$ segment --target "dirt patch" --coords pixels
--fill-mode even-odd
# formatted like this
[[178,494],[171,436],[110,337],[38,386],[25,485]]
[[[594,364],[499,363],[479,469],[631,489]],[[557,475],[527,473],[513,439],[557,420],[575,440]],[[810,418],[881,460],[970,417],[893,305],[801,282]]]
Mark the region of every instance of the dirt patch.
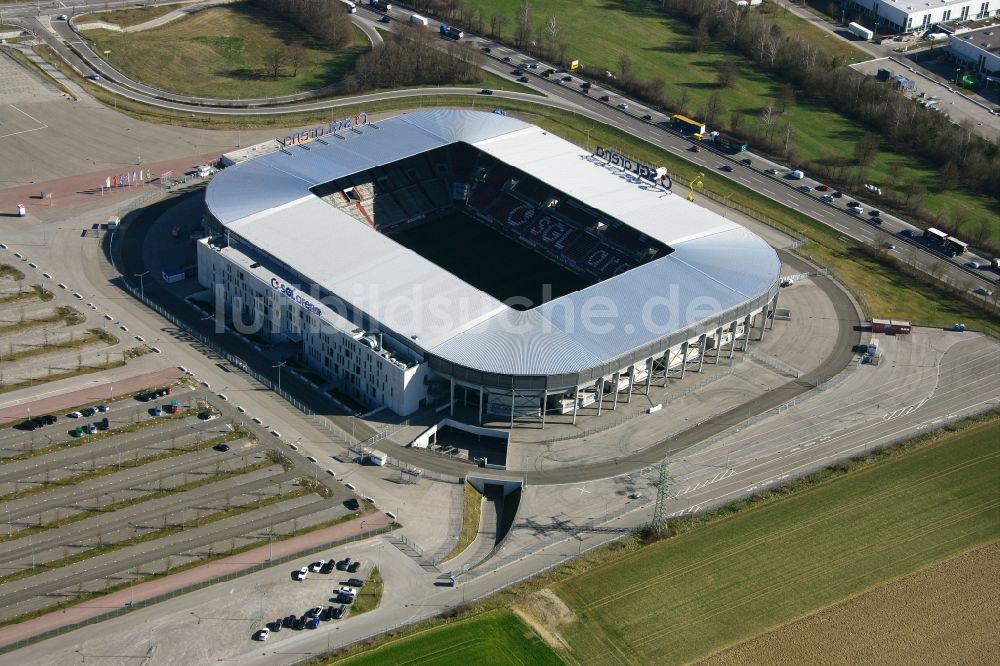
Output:
[[569,651],[569,647],[559,630],[561,626],[575,622],[576,618],[572,610],[550,589],[544,589],[528,596],[512,605],[511,610],[516,615],[531,628],[552,648],[559,651]]
[[994,541],[869,590],[849,599],[730,647],[703,660],[699,664],[715,666],[743,665],[750,663],[785,664],[822,663],[966,663],[994,663],[1000,647],[996,626],[1000,626],[1000,558],[1000,541]]

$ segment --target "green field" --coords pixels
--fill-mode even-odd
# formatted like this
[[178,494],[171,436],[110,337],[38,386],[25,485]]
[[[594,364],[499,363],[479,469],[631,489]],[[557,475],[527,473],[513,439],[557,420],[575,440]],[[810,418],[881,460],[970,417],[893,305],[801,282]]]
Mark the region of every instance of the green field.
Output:
[[124,27],[134,26],[154,19],[179,9],[183,5],[170,5],[121,9],[75,16],[73,20],[75,25],[96,21],[102,21]]
[[[162,89],[182,94],[220,98],[250,98],[285,95],[314,89],[339,82],[352,70],[358,57],[371,47],[364,34],[357,30],[353,44],[340,52],[332,52],[290,23],[243,2],[229,6],[213,8],[176,20],[158,28],[138,33],[121,33],[105,30],[94,30],[83,33],[96,52],[103,53],[110,64],[130,77]],[[265,56],[273,49],[302,45],[304,61],[294,76],[291,63],[287,62],[278,77],[272,78],[267,71]]]
[[338,662],[350,666],[380,666],[404,664],[419,665],[491,666],[495,665],[542,666],[563,663],[552,650],[514,615],[507,610],[495,610],[477,616],[433,628],[361,653]]
[[543,256],[519,244],[462,212],[455,211],[416,226],[390,235],[395,241],[448,271],[474,287],[501,301],[509,301],[513,309],[524,310],[521,299],[527,299],[533,307],[541,302],[544,294],[543,285],[551,285],[551,299],[588,287],[589,282]]
[[570,661],[582,663],[684,663],[823,607],[881,582],[1000,537],[1000,498],[996,484],[1000,471],[999,429],[994,419],[900,455],[890,456],[790,495],[768,501],[756,508],[709,519],[673,538],[635,551],[557,582],[552,587],[573,613],[574,619],[557,627],[571,648]]
[[[649,0],[547,0],[531,3],[535,24],[540,26],[549,15],[555,15],[562,26],[568,59],[577,59],[591,72],[611,71],[619,75],[619,56],[627,51],[633,76],[641,80],[664,79],[666,96],[674,106],[697,115],[712,92],[719,92],[723,98],[722,125],[728,125],[733,111],[742,112],[744,127],[759,127],[760,111],[778,97],[784,84],[720,43],[712,43],[701,53],[695,52],[692,29],[684,22],[664,16]],[[917,181],[929,192],[923,206],[935,213],[966,218],[970,229],[986,223],[995,242],[1000,245],[1000,202],[989,197],[943,188],[936,166],[897,152],[885,141],[867,173],[867,181],[881,186],[886,192],[909,181]],[[801,100],[782,114],[778,125],[789,124],[795,128],[793,143],[801,161],[829,164],[853,163],[854,146],[866,129],[836,112]],[[774,5],[765,4],[753,11],[765,12],[788,34],[801,35],[830,55],[852,62],[869,59],[849,43],[833,37]],[[487,27],[494,12],[504,13],[509,19],[504,29],[505,38],[511,39],[520,0],[465,0],[466,7],[483,10]],[[716,73],[721,62],[737,61],[741,78],[732,88],[724,89],[716,83]]]

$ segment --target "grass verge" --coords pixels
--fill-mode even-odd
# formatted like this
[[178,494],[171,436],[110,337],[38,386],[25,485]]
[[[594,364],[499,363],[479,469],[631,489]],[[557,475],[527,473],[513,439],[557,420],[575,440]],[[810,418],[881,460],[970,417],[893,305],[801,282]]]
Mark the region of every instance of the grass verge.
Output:
[[182,532],[190,527],[198,527],[249,512],[273,504],[302,496],[312,492],[304,488],[297,489],[248,504],[235,506],[200,517],[191,525],[184,523],[169,526],[119,541],[94,547],[63,558],[44,563],[32,569],[27,569],[14,573],[0,576],[0,584],[23,579],[54,569],[66,566],[97,556],[116,551],[135,545],[152,541]]
[[86,510],[35,526],[23,529],[8,535],[0,535],[0,542],[11,541],[52,529],[77,522],[98,514],[114,512],[131,506],[168,496],[181,493],[224,480],[270,467],[274,465],[273,461],[267,460],[255,463],[236,469],[214,474],[166,489],[127,499],[104,506],[98,509]]
[[0,279],[4,279],[14,281],[20,281],[25,278],[25,274],[14,266],[7,264],[0,264]]
[[160,17],[177,9],[182,5],[171,5],[112,10],[81,15],[73,18],[74,24],[78,25],[90,22],[101,21],[114,24],[120,27],[128,27],[140,24]]
[[[341,81],[353,70],[357,59],[371,47],[363,31],[353,27],[353,40],[344,48],[336,51],[318,42],[283,18],[249,3],[237,3],[227,6],[214,7],[177,19],[159,27],[137,33],[120,32],[101,29],[86,31],[83,35],[95,52],[101,53],[114,68],[131,78],[161,89],[187,95],[230,99],[275,97],[317,89]],[[300,59],[297,68],[292,61],[292,48]],[[279,69],[276,76],[271,69],[275,63]]]
[[243,438],[247,433],[240,431],[230,433],[195,444],[163,451],[147,456],[134,458],[117,463],[100,467],[64,478],[10,493],[0,496],[0,501],[11,501],[45,492],[53,487],[63,487],[77,484],[114,473],[124,469],[136,468],[150,463],[200,450],[223,443]]
[[30,290],[24,290],[13,293],[0,296],[0,305],[36,298],[42,301],[50,301],[55,295],[38,285],[32,285]]
[[442,559],[441,564],[456,557],[470,545],[478,533],[481,518],[482,502],[482,496],[470,483],[466,483],[463,489],[463,520],[459,540],[455,547]]
[[372,570],[364,586],[358,590],[357,598],[351,606],[350,612],[350,616],[356,616],[377,608],[381,600],[384,589],[384,582],[380,574],[378,567],[376,566]]
[[59,306],[56,312],[43,317],[28,319],[4,325],[0,325],[0,335],[21,331],[51,323],[62,322],[64,326],[70,326],[78,324],[84,321],[85,317],[80,313],[74,309],[68,306]]
[[[442,627],[434,627],[399,641],[393,641],[338,662],[350,666],[394,664],[448,665],[463,666],[467,664],[528,664],[539,666],[562,664],[562,660],[516,616],[507,610],[497,609]],[[330,663],[318,660],[310,663]]]

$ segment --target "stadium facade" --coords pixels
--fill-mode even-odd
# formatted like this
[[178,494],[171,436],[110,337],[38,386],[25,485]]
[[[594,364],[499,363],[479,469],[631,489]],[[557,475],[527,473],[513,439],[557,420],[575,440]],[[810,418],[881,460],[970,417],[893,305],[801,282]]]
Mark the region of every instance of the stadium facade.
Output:
[[[337,131],[231,166],[215,176],[206,193],[207,236],[198,243],[199,282],[214,293],[217,307],[238,330],[254,333],[315,373],[324,386],[370,409],[386,407],[405,417],[423,408],[458,409],[472,421],[564,420],[613,408],[693,367],[723,359],[749,344],[751,334],[760,337],[777,302],[780,265],[774,250],[747,229],[671,193],[666,187],[599,158],[539,128],[507,116],[463,110],[436,110],[404,114],[374,123],[346,123]],[[580,278],[584,287],[543,302],[505,302],[392,239],[393,235],[456,212]],[[492,251],[489,244],[457,249],[469,266]],[[505,270],[516,276],[522,263],[515,258]]]

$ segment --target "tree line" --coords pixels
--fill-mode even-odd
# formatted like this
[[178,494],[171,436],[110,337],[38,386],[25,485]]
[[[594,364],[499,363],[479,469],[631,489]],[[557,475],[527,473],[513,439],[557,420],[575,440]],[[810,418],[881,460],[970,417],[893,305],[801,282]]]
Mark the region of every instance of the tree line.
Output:
[[477,83],[483,80],[482,55],[477,51],[459,43],[452,43],[446,51],[439,50],[436,46],[440,39],[436,33],[423,29],[399,29],[385,37],[385,42],[359,58],[354,71],[344,82],[345,89],[350,92],[415,85],[437,85],[459,83]]
[[[977,134],[968,122],[955,127],[943,114],[923,108],[889,85],[850,69],[842,59],[828,56],[806,40],[784,32],[764,11],[737,6],[728,0],[654,0],[664,13],[686,22],[692,29],[692,48],[701,52],[716,42],[741,55],[785,84],[755,118],[738,109],[726,110],[725,89],[734,86],[741,76],[736,58],[722,62],[717,73],[717,87],[697,108],[685,86],[670,95],[663,77],[644,79],[634,76],[627,51],[607,66],[618,68],[613,73],[584,62],[586,76],[606,80],[621,91],[666,110],[698,116],[707,123],[753,143],[757,149],[799,164],[795,143],[795,129],[784,114],[801,99],[829,108],[858,123],[868,131],[856,142],[853,156],[834,156],[800,165],[818,176],[855,189],[867,181],[867,170],[875,160],[881,140],[903,154],[913,155],[936,165],[943,185],[950,189],[964,188],[993,197],[1000,196],[1000,148]],[[558,16],[538,14],[529,0],[522,0],[514,14],[465,6],[462,0],[411,0],[414,7],[481,34],[509,42],[525,52],[566,65],[567,45]],[[883,198],[890,204],[958,235],[965,220],[939,218],[921,206],[928,193],[920,179],[894,168]],[[970,240],[981,245],[989,235],[985,228],[964,231]]]
[[249,0],[250,4],[283,17],[324,45],[337,49],[348,46],[353,40],[353,26],[349,16],[339,2],[333,3],[327,0]]

